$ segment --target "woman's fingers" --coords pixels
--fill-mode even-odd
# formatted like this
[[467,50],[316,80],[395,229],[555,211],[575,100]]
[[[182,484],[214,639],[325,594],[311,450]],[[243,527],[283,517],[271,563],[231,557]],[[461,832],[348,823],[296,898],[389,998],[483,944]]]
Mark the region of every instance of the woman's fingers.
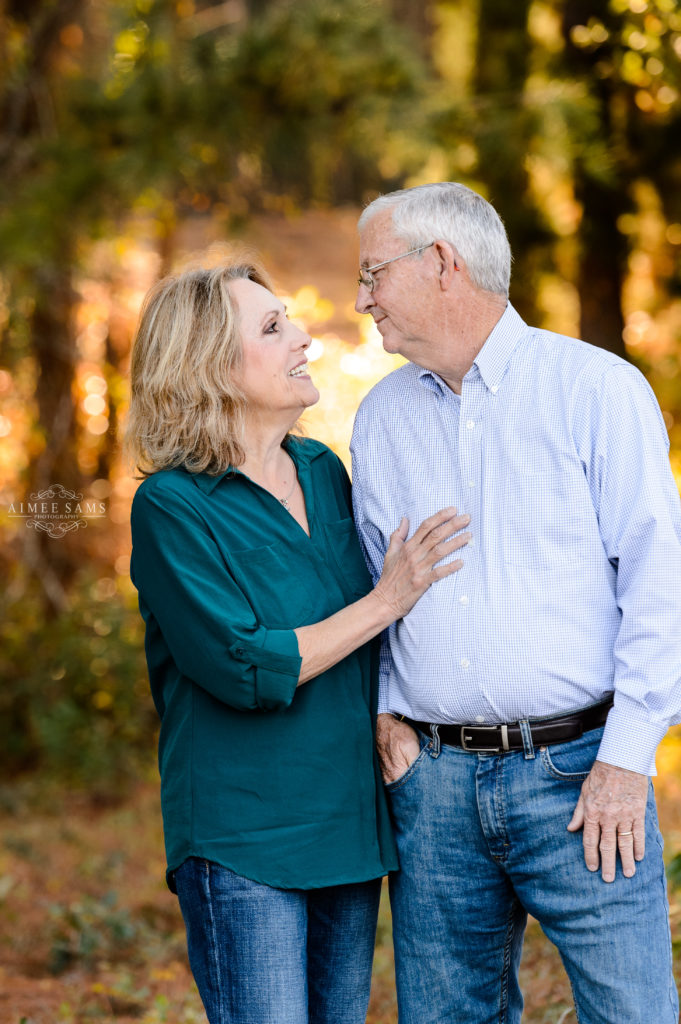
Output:
[[433,581],[441,579],[460,569],[464,564],[462,559],[458,559],[445,565],[437,564],[448,555],[468,544],[472,536],[470,532],[457,535],[448,542],[441,542],[428,550],[422,561],[423,566],[428,570]]
[[405,550],[417,563],[421,563],[427,573],[438,562],[453,552],[467,545],[472,538],[471,532],[461,532],[470,521],[470,516],[466,515],[462,516],[457,515],[427,531],[419,540],[416,533],[405,545]]
[[453,552],[458,550],[467,545],[472,538],[472,533],[468,530],[467,532],[458,534],[446,542],[441,542],[429,549],[424,556],[424,560],[432,566]]
[[431,576],[433,581],[440,580],[462,568],[464,564],[463,559],[458,559],[443,566],[434,565],[431,570]]
[[406,540],[409,524],[404,517],[391,536],[380,579],[376,585],[375,592],[401,617],[411,609],[417,600],[434,582],[452,574],[463,566],[461,558],[444,565],[437,564],[470,541],[472,534],[460,532],[470,521],[470,515],[458,515],[456,508],[448,508],[440,511],[422,522],[410,540]]
[[420,547],[425,551],[436,546],[460,531],[470,523],[470,516],[466,514],[458,515],[456,508],[447,508],[424,520],[407,543],[413,547]]
[[409,520],[403,516],[398,527],[391,536],[391,542],[389,543],[398,542],[397,543],[406,541],[409,527]]
[[[431,534],[444,526],[452,520],[458,517],[457,509],[453,507],[448,507],[423,520],[419,526],[415,531],[410,543],[420,544]],[[446,535],[446,531],[442,535]]]
[[440,542],[430,549],[430,554],[436,560],[468,544],[472,538],[472,534],[469,530],[465,532],[459,532],[448,540]]

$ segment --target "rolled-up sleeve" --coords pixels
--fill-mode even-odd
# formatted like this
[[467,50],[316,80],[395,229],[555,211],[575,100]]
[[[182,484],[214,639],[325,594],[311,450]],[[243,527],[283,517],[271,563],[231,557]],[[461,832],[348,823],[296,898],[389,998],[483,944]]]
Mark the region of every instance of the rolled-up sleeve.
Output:
[[[133,546],[131,576],[140,596],[140,608],[147,625],[154,619],[178,671],[228,706],[241,710],[274,710],[287,707],[294,698],[302,662],[294,629],[270,629],[258,621],[251,606],[238,586],[208,526],[187,498],[169,488],[162,491],[142,487],[134,498],[132,513]],[[148,629],[147,646],[155,632]]]

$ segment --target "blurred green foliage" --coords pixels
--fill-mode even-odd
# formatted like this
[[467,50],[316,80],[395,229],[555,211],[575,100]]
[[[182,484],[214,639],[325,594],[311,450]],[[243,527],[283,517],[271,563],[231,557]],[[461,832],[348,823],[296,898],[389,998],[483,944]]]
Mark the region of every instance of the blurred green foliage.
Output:
[[667,877],[671,888],[676,891],[681,890],[681,853],[677,853],[672,857],[667,866]]
[[143,775],[148,776],[155,760],[157,719],[149,693],[143,649],[143,625],[133,598],[121,595],[113,578],[83,575],[74,582],[69,610],[46,620],[40,594],[31,587],[5,611],[0,627],[0,675],[4,681],[0,694],[0,730],[5,738],[0,753],[0,767],[5,773],[29,768],[76,787],[111,794]]
[[97,899],[85,898],[80,902],[67,905],[53,904],[49,907],[52,934],[51,941],[50,970],[56,975],[78,964],[83,965],[91,964],[98,958],[114,960],[130,953],[139,941],[140,922],[132,917],[127,908],[119,908],[116,892],[110,892]]

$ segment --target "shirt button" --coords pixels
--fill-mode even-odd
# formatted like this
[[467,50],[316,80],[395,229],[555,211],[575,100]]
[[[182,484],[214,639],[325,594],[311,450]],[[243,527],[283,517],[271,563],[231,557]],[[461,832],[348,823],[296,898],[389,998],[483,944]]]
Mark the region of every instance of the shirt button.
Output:
[[476,715],[476,722],[479,723],[484,723],[485,720],[483,716],[482,715],[478,715],[477,717]]
[[466,658],[462,658],[460,662],[460,666],[465,669],[467,669],[470,665],[470,660]]
[[493,394],[496,394],[498,391],[498,385],[492,385],[490,389]]
[[469,488],[473,488],[475,487],[475,483],[473,480],[469,480],[468,482],[468,486]]
[[468,605],[469,603],[469,598],[467,595],[463,595],[459,598],[459,602],[463,605]]
[[473,420],[468,420],[466,424],[467,429],[470,430],[474,429],[475,423]]

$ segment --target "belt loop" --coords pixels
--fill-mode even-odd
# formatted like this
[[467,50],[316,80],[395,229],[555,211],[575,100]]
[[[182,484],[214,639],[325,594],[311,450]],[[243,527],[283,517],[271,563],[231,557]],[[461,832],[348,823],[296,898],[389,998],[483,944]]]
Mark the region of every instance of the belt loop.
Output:
[[532,738],[530,725],[528,719],[520,719],[518,724],[520,728],[523,743],[524,757],[527,761],[535,758],[535,753]]
[[434,759],[438,758],[441,752],[441,744],[438,724],[432,724],[430,725],[432,740],[431,745],[430,756]]

